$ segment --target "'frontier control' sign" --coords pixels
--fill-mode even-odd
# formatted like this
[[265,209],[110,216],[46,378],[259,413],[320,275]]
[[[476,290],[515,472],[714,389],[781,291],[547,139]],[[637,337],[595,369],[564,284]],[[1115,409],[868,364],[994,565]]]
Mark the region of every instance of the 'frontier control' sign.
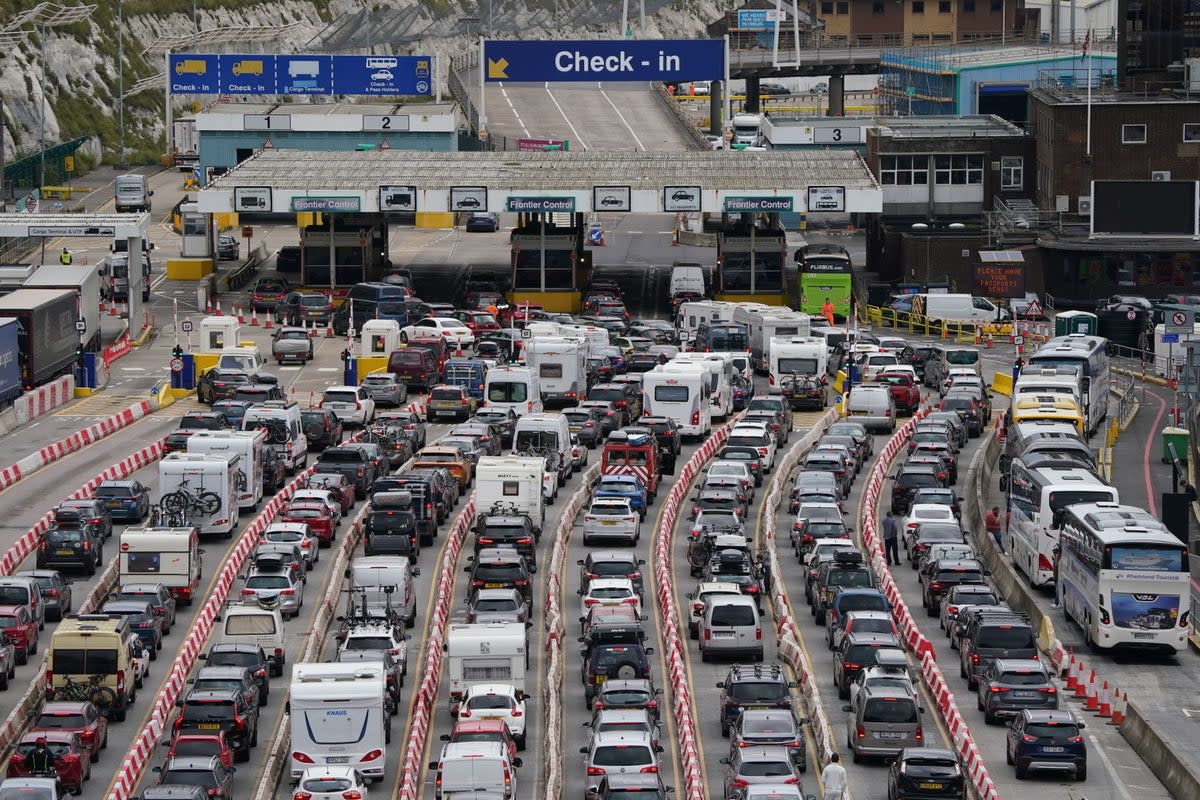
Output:
[[508,197],[506,201],[506,211],[511,212],[575,212],[575,199],[571,197]]
[[724,197],[723,211],[730,213],[779,212],[791,212],[793,208],[793,201],[791,197],[784,197],[766,196],[760,197],[747,196],[743,197]]
[[601,81],[658,81],[669,82],[722,79],[724,75],[725,55],[723,40],[628,40],[577,40],[543,41],[488,40],[483,43],[484,61],[486,65],[485,79],[490,82]]

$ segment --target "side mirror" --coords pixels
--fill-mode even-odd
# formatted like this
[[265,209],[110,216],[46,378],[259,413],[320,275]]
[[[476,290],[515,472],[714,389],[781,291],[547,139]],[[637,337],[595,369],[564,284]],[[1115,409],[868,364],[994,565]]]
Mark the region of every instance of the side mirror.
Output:
[[843,712],[850,712],[853,710],[852,709],[851,705],[847,704],[843,704],[842,709]]
[[411,570],[413,576],[419,577],[421,574],[421,567],[412,567]]
[[728,757],[723,757],[719,759],[719,763],[724,764],[722,765],[727,765],[731,762],[730,761]]
[[650,647],[646,647],[644,651],[647,655],[653,655],[654,653],[654,648]]
[[584,561],[583,559],[580,559],[576,562],[578,566],[583,566],[585,562]]
[[[196,657],[201,661],[207,660],[208,656],[207,654],[200,654]],[[216,619],[220,619],[218,616]]]
[[470,573],[471,569],[471,566],[467,566],[463,568],[463,572],[466,573]]
[[512,758],[512,763],[514,767],[519,768],[523,766],[523,761],[520,757]]
[[343,572],[344,577],[348,579],[352,577],[352,572],[350,568],[348,568]]
[[586,747],[583,747],[579,748],[579,752],[586,755],[589,751],[589,748],[585,746]]
[[437,770],[439,766],[439,761],[432,761],[428,763],[428,768],[431,770]]
[[721,689],[725,688],[725,682],[721,681],[715,684],[715,687]]
[[920,714],[922,714],[926,713],[926,709],[922,707],[921,707],[918,709]]
[[175,707],[180,708],[182,708],[183,704],[183,699],[181,698],[177,698],[174,703]]
[[1086,728],[1086,723],[1082,722],[1084,721],[1080,721],[1077,723],[1079,729],[1083,729]]

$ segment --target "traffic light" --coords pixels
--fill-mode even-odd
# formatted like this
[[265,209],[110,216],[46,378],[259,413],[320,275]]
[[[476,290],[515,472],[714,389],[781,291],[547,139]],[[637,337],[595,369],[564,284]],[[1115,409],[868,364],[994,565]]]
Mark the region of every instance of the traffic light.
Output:
[[172,356],[175,358],[180,358],[184,355],[184,351],[181,345],[177,344],[172,348]]

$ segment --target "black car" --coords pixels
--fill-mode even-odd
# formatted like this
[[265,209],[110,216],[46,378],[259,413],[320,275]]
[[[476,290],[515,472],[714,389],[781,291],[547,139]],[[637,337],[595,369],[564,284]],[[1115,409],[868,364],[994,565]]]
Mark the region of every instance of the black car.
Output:
[[292,291],[292,286],[286,279],[278,278],[263,277],[258,279],[251,291],[250,306],[253,311],[274,311],[278,302],[282,300],[285,295]]
[[520,593],[527,604],[532,604],[532,594],[531,572],[525,558],[512,548],[487,548],[479,551],[477,555],[466,557],[470,563],[462,570],[470,576],[470,591],[486,588],[514,588]]
[[642,416],[642,400],[640,387],[633,384],[606,383],[593,386],[587,393],[587,401],[598,400],[613,402],[622,418],[621,425],[631,424]]
[[246,762],[250,757],[250,748],[257,743],[258,735],[259,708],[257,703],[248,702],[241,692],[229,689],[221,691],[192,691],[184,700],[178,701],[182,708],[174,727],[176,733],[219,729],[224,732],[229,745],[235,752],[235,761]]
[[427,423],[421,420],[418,413],[407,411],[390,411],[385,413],[381,413],[376,416],[377,423],[395,427],[412,442],[414,449],[419,450],[425,447],[427,442]]
[[366,450],[356,447],[339,446],[328,448],[322,452],[316,463],[316,471],[342,473],[354,486],[357,500],[367,498],[368,490],[374,480],[382,474],[381,470]]
[[202,374],[197,383],[197,399],[201,403],[210,405],[218,400],[232,399],[238,388],[256,383],[258,378],[244,370],[232,369],[213,368]]
[[218,412],[197,412],[186,414],[182,417],[176,430],[168,434],[163,447],[164,453],[186,450],[187,439],[193,433],[199,430],[218,431],[232,429],[226,417]]
[[851,684],[855,681],[861,671],[875,665],[877,661],[877,653],[882,649],[901,649],[900,641],[895,635],[880,633],[859,633],[851,632],[844,635],[835,651],[833,667],[835,684],[840,698],[845,699],[849,697]]
[[782,84],[774,82],[764,82],[759,83],[759,94],[768,96],[772,95],[781,96],[791,95],[793,92]]
[[567,418],[570,432],[578,436],[581,443],[590,449],[594,449],[603,439],[597,412],[593,409],[570,408],[563,411],[563,416]]
[[225,399],[216,401],[211,404],[211,410],[220,412],[226,417],[233,429],[240,430],[247,410],[253,403],[252,401],[244,400]]
[[301,421],[308,445],[313,448],[322,449],[340,444],[343,436],[343,424],[339,417],[330,409],[311,408],[301,410]]
[[912,496],[917,488],[944,488],[949,485],[943,471],[934,466],[926,465],[913,465],[903,467],[901,472],[893,477],[891,503],[891,509],[894,514],[906,514],[911,506]]
[[120,616],[128,619],[130,630],[137,635],[150,655],[150,660],[156,660],[158,652],[162,647],[164,618],[155,614],[152,604],[144,600],[111,600],[104,603],[100,612],[111,617]]
[[262,480],[264,494],[272,494],[282,489],[287,484],[289,463],[283,452],[273,447],[263,448],[262,463]]
[[928,577],[923,583],[922,602],[929,616],[938,616],[941,606],[942,597],[951,587],[965,584],[986,585],[984,567],[975,559],[939,559],[929,566]]
[[717,683],[716,687],[720,689],[720,722],[722,736],[728,736],[732,726],[746,708],[766,708],[793,709],[793,703],[791,689],[798,685],[794,682],[789,682],[780,662],[750,665],[736,665],[731,668],[723,681]]
[[924,800],[961,800],[965,795],[965,773],[956,754],[950,750],[928,747],[904,748],[889,766],[887,800],[906,800],[910,798]]
[[226,643],[212,646],[207,654],[202,654],[198,657],[210,666],[234,666],[248,668],[259,684],[263,695],[269,694],[269,677],[274,671],[281,675],[281,670],[271,670],[272,663],[261,647],[253,644]]
[[327,295],[314,292],[302,292],[294,291],[284,295],[282,300],[278,301],[274,312],[276,324],[285,324],[294,326],[312,324],[329,325],[335,308],[332,301]]
[[682,436],[676,421],[667,417],[650,416],[643,417],[638,421],[638,425],[650,428],[653,432],[658,442],[660,455],[668,458],[673,462],[681,452],[682,444]]
[[616,371],[612,364],[607,358],[601,357],[590,357],[586,359],[585,366],[587,372],[589,385],[610,382],[615,375]]
[[653,649],[636,642],[623,642],[621,643],[598,644],[590,648],[583,660],[581,677],[585,688],[585,702],[588,709],[592,708],[597,693],[608,680],[649,680],[651,676],[649,656],[653,654]]
[[262,692],[260,685],[249,668],[240,666],[218,666],[210,665],[199,668],[194,677],[188,680],[192,691],[220,691],[231,689],[241,692],[248,702],[261,707],[267,705],[269,696]]
[[65,500],[57,505],[54,510],[54,523],[78,523],[91,527],[98,538],[103,539],[111,538],[113,530],[112,517],[105,501],[97,497]]
[[102,540],[96,535],[93,527],[79,522],[53,524],[43,535],[37,552],[36,565],[38,569],[69,567],[82,569],[88,576],[94,575],[97,568],[103,565]]

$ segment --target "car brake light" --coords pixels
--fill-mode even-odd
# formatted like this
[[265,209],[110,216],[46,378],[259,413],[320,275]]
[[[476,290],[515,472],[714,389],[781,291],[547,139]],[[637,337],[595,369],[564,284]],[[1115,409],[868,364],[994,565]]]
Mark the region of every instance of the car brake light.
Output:
[[341,797],[345,800],[362,800],[363,796],[361,792],[356,790],[350,790],[342,793]]
[[587,775],[591,776],[595,776],[602,775],[606,774],[604,769],[600,767],[590,766],[587,769]]
[[368,762],[376,760],[383,755],[383,751],[379,749],[373,749],[362,756],[360,760],[362,762]]
[[923,728],[919,723],[915,730],[914,734],[914,738],[918,741],[923,741]]
[[978,664],[980,660],[980,656],[976,653],[972,653],[971,660],[972,664]]
[[658,773],[658,767],[653,765],[651,766],[644,767],[640,769],[640,773]]
[[312,794],[307,792],[301,791],[296,791],[293,796],[293,800],[311,800]]

